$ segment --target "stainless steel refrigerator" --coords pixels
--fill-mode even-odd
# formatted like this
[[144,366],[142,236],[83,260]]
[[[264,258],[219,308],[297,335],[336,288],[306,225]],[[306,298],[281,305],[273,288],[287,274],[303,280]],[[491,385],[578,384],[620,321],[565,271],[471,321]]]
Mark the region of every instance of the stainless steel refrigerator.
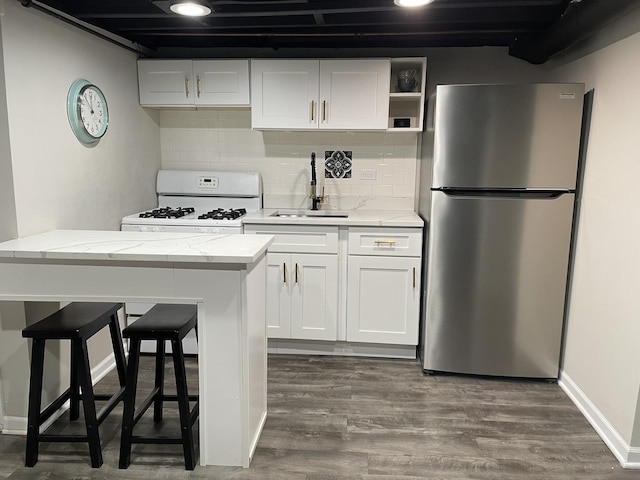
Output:
[[427,222],[426,266],[421,352],[424,371],[554,379],[558,377],[583,105],[584,84],[533,84],[529,85],[438,85],[435,97],[435,114],[425,135],[425,152],[429,152],[430,133],[433,139],[432,155],[425,153],[421,173],[420,212]]

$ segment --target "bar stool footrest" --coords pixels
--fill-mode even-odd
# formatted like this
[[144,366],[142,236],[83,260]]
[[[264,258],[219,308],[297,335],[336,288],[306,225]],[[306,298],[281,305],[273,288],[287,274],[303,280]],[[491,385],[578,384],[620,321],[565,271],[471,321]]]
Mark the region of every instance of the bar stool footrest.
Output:
[[152,437],[142,436],[131,436],[131,443],[142,444],[183,444],[183,439],[180,437],[170,437],[156,436]]
[[69,388],[64,392],[50,404],[40,413],[39,418],[39,426],[43,424],[47,420],[63,406],[65,402],[71,398],[71,389]]
[[[125,391],[125,387],[121,387],[120,390],[111,396],[105,395],[107,402],[100,410],[97,414],[97,419],[98,425],[102,424],[102,423],[124,397]],[[93,397],[99,400],[101,399],[98,396]],[[100,395],[101,398],[104,395]]]
[[63,443],[88,442],[88,436],[84,435],[62,435],[46,434],[42,434],[38,436],[40,442],[56,443]]

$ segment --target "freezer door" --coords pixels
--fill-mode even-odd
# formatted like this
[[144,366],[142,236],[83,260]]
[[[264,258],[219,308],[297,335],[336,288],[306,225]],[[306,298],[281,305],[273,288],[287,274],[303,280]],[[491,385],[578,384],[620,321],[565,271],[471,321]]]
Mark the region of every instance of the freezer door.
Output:
[[563,194],[556,198],[532,199],[451,196],[439,191],[433,193],[432,216],[430,228],[426,305],[426,322],[423,357],[425,370],[504,376],[543,378],[557,378],[569,253],[574,194]]
[[460,85],[438,86],[435,119],[433,187],[534,188],[554,188],[575,189],[584,89],[583,84],[532,84],[528,85]]

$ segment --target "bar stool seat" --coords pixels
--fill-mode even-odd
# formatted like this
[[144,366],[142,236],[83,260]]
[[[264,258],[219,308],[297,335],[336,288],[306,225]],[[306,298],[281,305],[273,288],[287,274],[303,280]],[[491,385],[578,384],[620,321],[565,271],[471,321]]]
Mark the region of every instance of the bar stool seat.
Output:
[[[182,444],[186,470],[195,469],[195,450],[193,438],[193,425],[199,416],[198,395],[189,395],[187,386],[184,355],[182,347],[182,339],[193,329],[197,329],[197,307],[193,305],[157,304],[143,316],[123,330],[123,337],[130,339],[129,358],[124,404],[119,467],[126,470],[130,464],[132,443],[171,444]],[[140,419],[153,403],[154,407],[154,422],[161,422],[164,401],[177,401],[180,421],[181,437],[143,436],[133,435],[133,429]],[[155,378],[153,390],[136,409],[135,404],[140,355],[141,340],[155,340],[157,347],[155,362]],[[165,341],[171,341],[176,384],[176,395],[164,395]],[[195,401],[194,407],[189,411],[189,400]]]
[[[125,389],[126,363],[117,312],[123,305],[119,303],[91,303],[75,302],[36,323],[22,330],[22,337],[33,339],[29,396],[27,437],[25,465],[32,468],[38,460],[40,442],[88,442],[92,467],[96,468],[101,466],[103,462],[98,427],[124,396]],[[87,346],[87,340],[107,326],[109,327],[118,375],[121,388],[114,395],[94,395]],[[52,339],[71,340],[70,387],[42,411],[41,404],[44,364],[45,342]],[[63,406],[68,399],[70,403],[70,420],[79,419],[79,404],[82,400],[87,435],[48,434],[39,432],[41,425]],[[95,400],[108,400],[102,409],[96,414]]]

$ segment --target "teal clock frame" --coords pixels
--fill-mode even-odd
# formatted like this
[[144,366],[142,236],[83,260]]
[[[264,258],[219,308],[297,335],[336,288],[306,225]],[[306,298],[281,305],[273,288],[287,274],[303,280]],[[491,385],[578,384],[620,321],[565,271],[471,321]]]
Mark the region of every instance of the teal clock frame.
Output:
[[[95,85],[84,79],[78,79],[72,83],[67,96],[67,115],[70,126],[77,139],[82,143],[87,146],[96,144],[106,132],[109,124],[109,115],[107,101],[102,91]],[[98,93],[104,106],[105,118],[104,126],[96,137],[87,132],[82,121],[80,109],[80,103],[79,99],[84,91],[88,87],[95,89]]]

